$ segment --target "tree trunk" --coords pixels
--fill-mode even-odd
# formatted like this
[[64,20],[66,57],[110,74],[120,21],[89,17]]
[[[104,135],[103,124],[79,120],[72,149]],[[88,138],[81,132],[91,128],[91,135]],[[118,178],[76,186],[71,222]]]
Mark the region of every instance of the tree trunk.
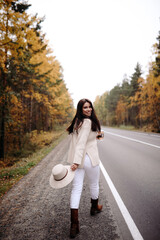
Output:
[[4,152],[4,147],[5,133],[5,113],[4,108],[4,104],[3,102],[2,110],[2,114],[1,127],[0,132],[1,130],[0,139],[0,159],[3,159],[4,160],[5,153]]
[[33,131],[32,130],[32,112],[33,114],[32,109],[32,93],[30,96],[30,105],[29,118],[29,132]]

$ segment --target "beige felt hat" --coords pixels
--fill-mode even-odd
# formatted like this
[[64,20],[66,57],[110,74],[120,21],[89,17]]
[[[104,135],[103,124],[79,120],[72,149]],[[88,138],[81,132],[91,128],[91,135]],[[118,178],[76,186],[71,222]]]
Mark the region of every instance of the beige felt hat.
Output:
[[66,186],[73,180],[75,173],[75,171],[72,171],[70,167],[70,165],[65,165],[59,164],[53,167],[51,175],[49,181],[51,187],[54,188],[59,189],[57,188],[62,188]]

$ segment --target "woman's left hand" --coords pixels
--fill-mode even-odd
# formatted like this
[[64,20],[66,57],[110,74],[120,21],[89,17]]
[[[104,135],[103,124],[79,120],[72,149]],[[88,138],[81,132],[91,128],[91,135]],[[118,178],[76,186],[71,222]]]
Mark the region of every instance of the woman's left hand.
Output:
[[72,164],[71,166],[71,170],[74,171],[78,168],[78,164]]

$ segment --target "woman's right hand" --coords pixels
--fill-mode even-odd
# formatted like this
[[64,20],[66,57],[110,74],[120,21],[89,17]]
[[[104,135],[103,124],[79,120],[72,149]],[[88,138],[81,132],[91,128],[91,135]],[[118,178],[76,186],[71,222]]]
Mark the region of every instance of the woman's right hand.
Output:
[[75,164],[75,163],[71,165],[71,170],[74,171],[78,168],[78,164]]

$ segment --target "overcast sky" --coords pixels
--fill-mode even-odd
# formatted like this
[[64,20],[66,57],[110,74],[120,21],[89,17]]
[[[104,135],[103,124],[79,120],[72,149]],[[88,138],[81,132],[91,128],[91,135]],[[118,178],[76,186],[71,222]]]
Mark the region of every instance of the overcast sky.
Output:
[[151,60],[152,52],[152,46],[156,41],[160,27],[160,0],[28,0],[31,5],[29,13],[37,13],[41,17],[45,16],[42,31],[46,33],[46,37],[49,41],[49,46],[54,50],[53,54],[60,63],[63,69],[64,80],[74,101],[75,106],[80,98],[88,98],[93,102],[97,95],[101,95],[106,91],[111,90],[116,84],[121,83],[125,73],[130,78],[138,61],[141,65],[144,73],[148,72],[148,64]]

